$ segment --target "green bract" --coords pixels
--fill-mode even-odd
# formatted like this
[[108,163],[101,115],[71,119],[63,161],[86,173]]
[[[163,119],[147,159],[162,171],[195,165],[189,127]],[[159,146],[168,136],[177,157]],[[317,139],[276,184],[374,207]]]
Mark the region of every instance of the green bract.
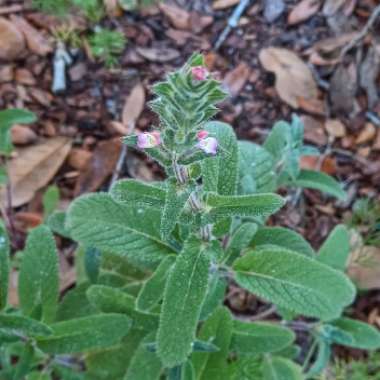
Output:
[[[0,379],[158,380],[305,380],[320,373],[328,364],[333,343],[364,349],[380,349],[380,334],[374,327],[342,316],[343,311],[354,300],[355,288],[344,273],[349,252],[347,229],[341,225],[335,228],[317,253],[302,236],[285,227],[267,225],[268,219],[286,205],[286,187],[308,187],[342,199],[345,193],[334,179],[321,173],[300,170],[300,157],[316,153],[314,149],[303,146],[303,124],[295,115],[290,123],[278,122],[262,146],[246,141],[238,142],[232,126],[211,120],[217,113],[216,104],[227,96],[205,67],[202,56],[194,54],[184,66],[153,87],[154,99],[150,106],[158,113],[160,124],[151,131],[124,137],[123,142],[143,152],[163,166],[167,178],[160,182],[145,183],[134,179],[124,179],[115,183],[109,192],[86,195],[75,200],[66,212],[52,212],[58,196],[52,189],[45,198],[45,210],[48,226],[41,226],[31,231],[22,254],[18,288],[21,307],[15,308],[7,304],[10,246],[6,225],[0,224]],[[77,243],[75,254],[77,284],[59,300],[58,259],[51,231]],[[248,292],[268,303],[262,315],[234,315],[225,305],[226,290],[235,292],[240,285],[239,295]],[[310,359],[303,363],[299,347],[294,344],[299,326],[310,338]],[[266,315],[272,322],[255,321]],[[299,315],[304,318],[293,321]]]

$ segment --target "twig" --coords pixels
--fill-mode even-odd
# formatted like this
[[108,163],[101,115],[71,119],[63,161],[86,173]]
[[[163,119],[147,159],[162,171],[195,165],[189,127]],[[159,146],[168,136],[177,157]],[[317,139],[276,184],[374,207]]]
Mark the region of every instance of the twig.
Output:
[[217,40],[214,46],[214,50],[217,51],[221,46],[222,45],[233,28],[237,27],[240,18],[243,13],[249,4],[251,0],[241,0],[239,4],[237,5],[229,19],[227,25]]
[[342,60],[347,53],[364,39],[371,29],[379,16],[380,16],[380,5],[378,5],[374,10],[363,29],[343,48],[340,54],[340,60]]

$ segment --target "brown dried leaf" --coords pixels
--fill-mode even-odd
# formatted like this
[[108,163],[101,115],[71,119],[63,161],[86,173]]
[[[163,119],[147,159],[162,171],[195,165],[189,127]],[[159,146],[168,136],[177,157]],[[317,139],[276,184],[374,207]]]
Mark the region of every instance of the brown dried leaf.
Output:
[[[59,169],[65,160],[71,148],[71,140],[64,137],[57,137],[48,139],[30,147],[15,149],[16,157],[10,160],[8,164],[8,170],[12,191],[12,207],[18,207],[30,201],[38,190],[47,185]],[[5,197],[4,192],[0,192],[0,203],[4,203]]]
[[312,16],[317,13],[321,5],[321,0],[302,0],[301,2],[297,4],[289,14],[288,16],[288,20],[287,21],[289,25],[294,25],[304,21],[308,19]]
[[33,143],[37,140],[37,136],[36,134],[30,127],[21,125],[14,125],[11,129],[11,137],[13,144],[18,145],[27,145]]
[[44,56],[53,51],[53,48],[50,42],[45,38],[43,34],[36,29],[28,22],[24,18],[15,15],[11,15],[11,20],[24,35],[28,47],[33,53]]
[[168,18],[170,22],[175,28],[180,29],[190,29],[190,13],[185,10],[176,6],[163,3],[159,3],[159,8],[164,15]]
[[122,144],[119,138],[116,138],[104,141],[100,143],[94,151],[84,170],[79,177],[74,192],[75,196],[77,196],[84,193],[96,191],[113,172],[114,170],[120,154]]
[[0,18],[0,59],[6,60],[10,61],[18,58],[22,55],[25,49],[25,40],[23,35],[16,25],[4,18]]
[[373,140],[376,136],[376,128],[373,124],[368,122],[369,123],[366,123],[364,128],[360,133],[358,137],[356,138],[355,143],[358,144],[362,144],[367,143]]
[[180,57],[180,55],[179,51],[172,48],[157,47],[145,48],[141,47],[137,47],[136,50],[138,54],[139,54],[146,59],[150,61],[157,62],[166,62],[171,61],[179,57]]
[[135,124],[143,110],[145,105],[145,90],[142,84],[138,83],[132,90],[130,94],[126,99],[122,114],[122,122],[126,128],[126,133],[133,128]]
[[227,73],[222,84],[232,97],[237,96],[243,88],[250,75],[251,71],[249,66],[245,62],[241,62],[239,65]]
[[306,115],[301,115],[301,119],[304,125],[304,137],[307,142],[310,142],[319,146],[326,145],[327,143],[327,137],[324,131],[323,127],[323,123],[319,120],[310,116]]
[[346,128],[344,124],[338,119],[328,119],[325,124],[325,128],[329,135],[333,137],[339,138],[347,136],[346,135]]
[[296,54],[289,50],[280,48],[274,48],[272,47],[261,50],[259,57],[261,63],[266,70],[275,73],[276,77],[276,89],[281,99],[294,108],[299,108],[299,98],[310,100],[316,100],[318,93],[317,85],[309,68]]
[[238,4],[241,1],[239,0],[215,0],[212,6],[214,10],[219,10],[228,8]]

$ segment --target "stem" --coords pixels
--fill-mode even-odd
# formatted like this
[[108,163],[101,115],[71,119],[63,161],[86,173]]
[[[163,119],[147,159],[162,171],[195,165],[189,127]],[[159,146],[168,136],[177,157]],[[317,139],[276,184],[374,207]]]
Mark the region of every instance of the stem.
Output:
[[304,372],[305,372],[308,367],[309,367],[310,363],[311,360],[316,350],[318,343],[316,339],[315,338],[313,342],[311,345],[307,354],[304,362],[302,367]]

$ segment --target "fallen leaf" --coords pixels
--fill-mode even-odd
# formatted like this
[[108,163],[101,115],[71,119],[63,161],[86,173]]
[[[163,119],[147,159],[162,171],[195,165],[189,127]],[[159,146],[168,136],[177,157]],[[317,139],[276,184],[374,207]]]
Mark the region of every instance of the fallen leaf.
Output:
[[299,98],[310,100],[316,100],[318,93],[317,85],[309,68],[296,54],[289,50],[280,48],[272,48],[274,47],[261,50],[259,56],[260,61],[264,68],[268,71],[275,73],[276,77],[276,89],[281,99],[296,109],[299,108]]
[[15,81],[21,84],[28,85],[36,85],[37,83],[37,81],[33,75],[29,70],[22,68],[18,68],[15,72]]
[[236,97],[240,92],[243,88],[250,75],[251,71],[249,66],[245,62],[241,62],[239,65],[227,73],[223,81],[223,87],[227,90],[231,97]]
[[39,213],[31,212],[19,212],[15,214],[14,218],[15,226],[17,230],[25,233],[29,230],[38,226],[43,223],[43,215]]
[[217,0],[212,4],[212,8],[215,10],[220,10],[232,7],[232,6],[236,5],[241,1],[239,0]]
[[75,169],[79,170],[83,170],[86,166],[88,162],[91,158],[93,154],[89,151],[81,148],[72,148],[69,154],[67,161],[69,165]]
[[373,140],[376,136],[376,128],[373,124],[368,122],[369,123],[366,123],[363,129],[359,134],[355,141],[356,144],[364,144],[369,142]]
[[142,84],[138,83],[132,90],[130,94],[127,98],[122,112],[122,122],[126,128],[126,134],[130,133],[131,129],[135,127],[134,126],[136,122],[143,110],[145,105],[145,90]]
[[137,47],[136,50],[138,54],[139,54],[146,59],[150,61],[157,62],[166,62],[171,61],[179,57],[180,57],[180,55],[179,51],[172,48],[158,47],[145,48],[141,47]]
[[159,3],[159,8],[164,15],[168,18],[170,22],[175,28],[180,29],[185,29],[185,30],[190,28],[190,13],[183,9],[176,6],[163,3]]
[[377,136],[373,146],[374,151],[375,150],[380,150],[380,129],[377,133]]
[[53,48],[50,42],[45,38],[43,34],[36,29],[28,22],[23,18],[21,16],[11,15],[11,20],[24,35],[29,50],[38,55],[44,56],[53,51]]
[[25,50],[25,40],[23,35],[19,29],[11,22],[4,18],[0,18],[0,59],[4,60],[11,61],[18,58],[22,55]]
[[318,146],[322,146],[327,144],[327,137],[324,131],[323,124],[321,121],[313,117],[306,115],[301,115],[301,119],[304,125],[304,135],[305,141],[315,144]]
[[337,138],[341,138],[345,136],[346,134],[346,128],[344,124],[338,119],[328,119],[325,124],[325,128],[329,135]]
[[302,156],[300,162],[300,166],[302,169],[315,170],[321,171],[327,174],[332,175],[336,174],[337,169],[336,160],[332,157],[324,157],[320,163],[321,157],[317,156]]
[[51,93],[36,87],[32,87],[28,89],[29,91],[30,96],[35,100],[42,105],[46,107],[49,107],[54,98],[53,97]]
[[13,144],[18,145],[26,145],[34,143],[37,139],[37,136],[35,132],[29,127],[21,125],[14,125],[11,129],[11,137]]
[[298,107],[312,114],[323,116],[326,114],[326,109],[324,101],[320,99],[314,98],[316,99],[308,99],[304,97],[297,97]]
[[[15,149],[16,157],[10,160],[8,164],[8,170],[12,191],[12,207],[18,207],[30,201],[38,190],[47,185],[59,169],[65,160],[70,150],[71,144],[71,140],[64,137],[57,137],[48,139],[30,147]],[[0,203],[4,203],[5,197],[4,192],[0,192]]]
[[[0,68],[0,83],[9,82],[13,80],[14,76],[14,69],[12,65],[2,65]],[[0,56],[1,56],[1,52],[0,51]],[[0,45],[1,46],[1,42],[0,41]],[[0,50],[1,50],[1,48],[0,46]]]
[[86,193],[96,191],[113,172],[114,170],[120,154],[122,144],[119,138],[116,138],[104,141],[99,143],[99,144],[94,151],[92,156],[78,178],[74,192],[75,196]]
[[106,10],[107,15],[110,17],[120,17],[123,15],[123,11],[119,4],[119,1],[117,0],[103,0],[104,5]]
[[289,25],[294,25],[304,21],[308,19],[312,16],[317,13],[321,5],[321,0],[302,0],[301,2],[297,4],[289,14],[288,16],[288,20],[287,21]]

